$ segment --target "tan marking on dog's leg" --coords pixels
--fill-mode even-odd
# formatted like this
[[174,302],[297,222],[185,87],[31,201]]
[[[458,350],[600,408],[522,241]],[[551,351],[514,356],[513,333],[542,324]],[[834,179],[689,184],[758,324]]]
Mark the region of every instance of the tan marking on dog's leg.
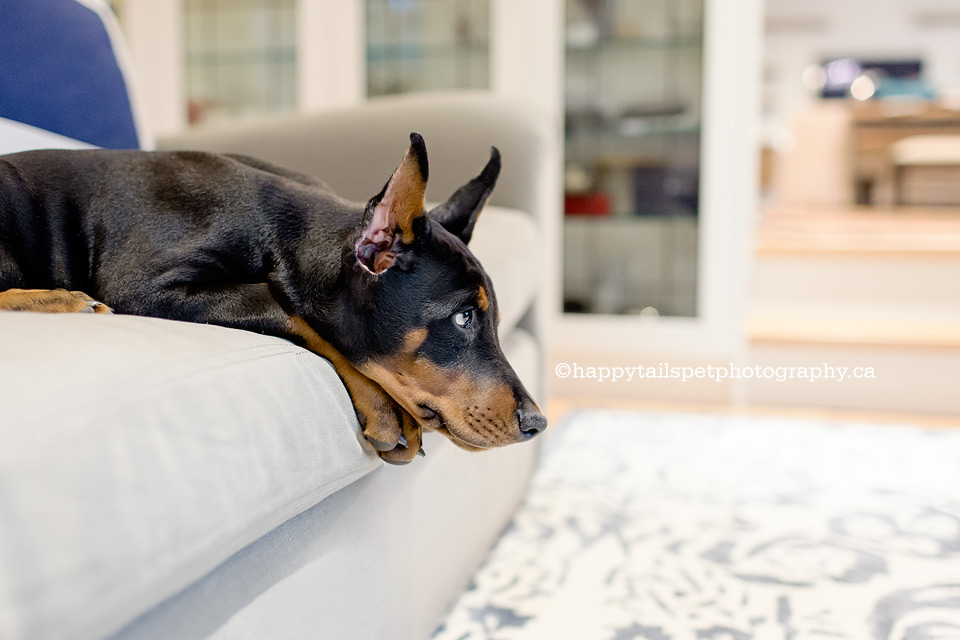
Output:
[[[378,384],[362,374],[332,345],[318,334],[300,316],[292,316],[289,322],[289,331],[303,340],[307,349],[329,360],[348,391],[355,408],[364,436],[379,453],[380,457],[389,463],[402,464],[409,462],[417,455],[421,445],[421,429],[413,417],[393,400]],[[402,446],[402,439],[406,439],[406,447]]]
[[70,291],[63,289],[48,290],[40,289],[11,289],[0,293],[0,310],[41,312],[50,313],[112,313],[112,309],[104,304],[79,291]]

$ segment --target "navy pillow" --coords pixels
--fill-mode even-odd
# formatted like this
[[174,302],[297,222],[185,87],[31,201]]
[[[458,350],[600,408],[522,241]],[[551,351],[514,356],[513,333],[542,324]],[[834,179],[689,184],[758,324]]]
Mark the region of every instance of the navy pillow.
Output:
[[0,22],[0,117],[25,123],[105,148],[138,148],[140,144],[127,87],[107,31],[101,18],[95,11],[73,0],[3,0]]

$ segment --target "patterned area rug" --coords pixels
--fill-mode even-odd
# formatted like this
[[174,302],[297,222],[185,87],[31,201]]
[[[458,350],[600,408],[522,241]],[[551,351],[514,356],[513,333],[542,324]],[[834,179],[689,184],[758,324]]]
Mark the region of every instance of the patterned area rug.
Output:
[[826,640],[960,640],[960,430],[858,425],[757,418],[586,412],[572,415],[548,440],[529,498],[435,636],[435,640]]

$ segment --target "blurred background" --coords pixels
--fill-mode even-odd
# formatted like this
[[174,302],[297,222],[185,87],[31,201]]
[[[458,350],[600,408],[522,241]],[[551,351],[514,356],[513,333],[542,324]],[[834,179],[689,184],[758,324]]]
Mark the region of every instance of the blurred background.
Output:
[[555,125],[556,207],[556,219],[544,233],[553,309],[548,366],[574,362],[582,366],[815,366],[872,367],[876,378],[829,383],[803,380],[655,380],[617,385],[551,376],[551,397],[560,403],[641,402],[946,414],[960,414],[960,13],[957,0],[807,0],[530,0],[114,0],[111,4],[129,46],[146,122],[156,136],[172,135],[192,127],[227,127],[248,119],[281,118],[288,113],[347,108],[378,97],[409,92],[473,90],[534,102]]

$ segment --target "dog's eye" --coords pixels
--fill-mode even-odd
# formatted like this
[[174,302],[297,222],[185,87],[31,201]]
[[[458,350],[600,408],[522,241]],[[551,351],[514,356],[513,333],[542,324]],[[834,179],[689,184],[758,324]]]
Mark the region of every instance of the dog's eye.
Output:
[[462,329],[466,329],[470,327],[473,320],[474,312],[471,308],[457,313],[453,317],[455,324]]

